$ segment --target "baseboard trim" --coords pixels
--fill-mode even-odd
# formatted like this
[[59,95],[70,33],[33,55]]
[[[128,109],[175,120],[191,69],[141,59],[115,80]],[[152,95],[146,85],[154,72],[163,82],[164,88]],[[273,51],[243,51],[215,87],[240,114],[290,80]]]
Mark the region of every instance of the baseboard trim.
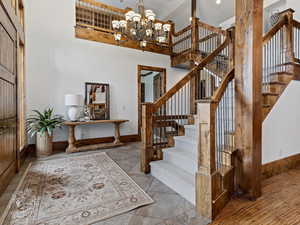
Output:
[[0,196],[2,195],[13,178],[17,172],[17,162],[15,159],[10,165],[0,176]]
[[[106,143],[110,143],[114,141],[114,137],[103,137],[101,138],[95,138],[78,140],[76,144],[81,145],[87,145],[92,144],[90,145]],[[133,135],[124,135],[120,137],[121,142],[126,143],[137,142],[141,141],[141,139],[139,135],[135,134]],[[68,145],[68,142],[66,141],[62,141],[58,142],[54,142],[53,145],[53,151],[56,152],[64,152],[66,149]],[[33,148],[33,153],[35,150],[35,145],[33,144],[34,145],[29,145],[30,150],[31,152]]]
[[292,156],[278,160],[265,164],[262,167],[262,178],[265,179],[269,178],[276,175],[280,174],[289,170],[298,167],[296,166],[300,166],[300,154],[297,154]]

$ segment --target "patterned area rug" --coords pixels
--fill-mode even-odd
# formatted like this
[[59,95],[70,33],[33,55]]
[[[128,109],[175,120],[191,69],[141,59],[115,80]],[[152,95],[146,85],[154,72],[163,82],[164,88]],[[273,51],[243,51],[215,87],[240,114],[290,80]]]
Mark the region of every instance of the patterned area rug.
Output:
[[97,222],[129,211],[141,206],[153,203],[153,201],[121,168],[110,158],[104,153],[98,153],[89,155],[73,156],[63,159],[40,161],[33,163],[27,170],[0,221],[0,225],[85,225]]

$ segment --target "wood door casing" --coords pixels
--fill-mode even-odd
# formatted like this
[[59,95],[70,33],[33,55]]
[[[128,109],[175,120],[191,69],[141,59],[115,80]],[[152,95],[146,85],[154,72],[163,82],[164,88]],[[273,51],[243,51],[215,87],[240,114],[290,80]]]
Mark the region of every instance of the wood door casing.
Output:
[[162,89],[161,87],[162,95],[165,93],[166,93],[166,81],[167,77],[166,70],[165,68],[155,67],[142,65],[138,65],[137,68],[137,79],[138,97],[138,134],[141,139],[141,132],[142,114],[142,100],[141,102],[142,97],[142,93],[141,76],[141,72],[144,70],[156,72],[159,72],[161,76],[161,81]]
[[17,99],[16,75],[17,73],[17,32],[8,15],[2,5],[0,5],[0,194],[4,191],[12,176],[16,172],[17,168]]

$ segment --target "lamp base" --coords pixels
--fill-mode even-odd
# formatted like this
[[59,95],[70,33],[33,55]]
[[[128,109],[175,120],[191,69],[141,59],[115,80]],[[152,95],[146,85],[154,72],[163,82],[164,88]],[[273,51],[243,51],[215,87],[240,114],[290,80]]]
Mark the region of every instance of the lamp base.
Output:
[[80,112],[79,107],[75,106],[70,106],[68,110],[68,116],[71,122],[72,121],[77,121],[79,118],[79,114]]

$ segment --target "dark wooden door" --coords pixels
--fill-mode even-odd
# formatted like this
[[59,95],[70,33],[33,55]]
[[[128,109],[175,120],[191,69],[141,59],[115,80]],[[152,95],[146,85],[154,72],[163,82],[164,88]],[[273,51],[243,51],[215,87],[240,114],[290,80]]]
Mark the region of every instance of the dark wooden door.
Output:
[[153,102],[154,102],[159,98],[162,96],[162,80],[161,73],[157,74],[153,79]]
[[0,194],[4,190],[16,171],[17,167],[17,131],[16,127],[17,121],[17,109],[16,105],[17,97],[16,77],[17,69],[17,33],[13,25],[1,5],[0,6]]

